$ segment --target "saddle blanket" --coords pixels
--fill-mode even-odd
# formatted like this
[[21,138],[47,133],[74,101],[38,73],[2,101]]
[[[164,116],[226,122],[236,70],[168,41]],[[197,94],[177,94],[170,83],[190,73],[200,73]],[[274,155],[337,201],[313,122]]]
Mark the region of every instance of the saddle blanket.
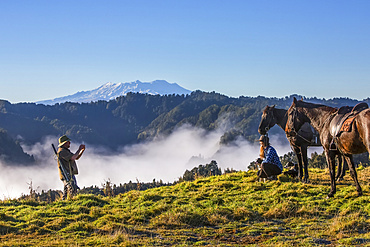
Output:
[[345,120],[341,127],[340,132],[350,132],[351,130],[352,124],[354,120],[354,118],[357,116],[352,116],[354,117],[350,117]]

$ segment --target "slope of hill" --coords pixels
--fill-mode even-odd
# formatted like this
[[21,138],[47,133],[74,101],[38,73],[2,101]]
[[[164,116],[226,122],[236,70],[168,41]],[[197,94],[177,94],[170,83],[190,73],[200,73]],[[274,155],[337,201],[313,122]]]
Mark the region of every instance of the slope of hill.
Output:
[[32,200],[10,200],[0,202],[0,234],[1,243],[6,246],[98,246],[244,246],[248,245],[269,246],[316,246],[320,245],[335,246],[368,246],[370,242],[369,226],[370,198],[368,183],[370,168],[358,170],[360,182],[364,189],[364,195],[359,198],[349,176],[339,184],[337,194],[329,200],[325,199],[329,189],[329,175],[326,170],[316,169],[310,170],[312,184],[297,183],[280,174],[278,181],[256,182],[256,171],[234,173],[197,179],[193,182],[183,182],[175,185],[140,191],[135,190],[112,198],[92,195],[79,195],[72,200],[43,203]]
[[57,98],[49,100],[39,101],[35,103],[39,104],[52,105],[58,103],[71,102],[84,103],[95,102],[101,100],[109,101],[114,99],[118,97],[127,95],[127,93],[138,93],[156,95],[160,95],[177,94],[181,95],[184,94],[186,95],[191,93],[191,91],[184,88],[175,83],[170,83],[164,80],[158,80],[151,82],[143,82],[136,80],[138,81],[123,83],[113,83],[109,82],[93,90],[87,91],[78,92],[72,95]]

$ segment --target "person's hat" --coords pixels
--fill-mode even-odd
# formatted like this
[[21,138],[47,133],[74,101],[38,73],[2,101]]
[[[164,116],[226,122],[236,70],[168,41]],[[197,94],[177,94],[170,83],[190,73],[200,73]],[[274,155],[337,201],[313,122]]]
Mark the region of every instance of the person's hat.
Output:
[[66,142],[70,141],[72,139],[70,139],[65,135],[64,135],[60,137],[59,140],[59,146],[58,144],[59,147],[63,146]]

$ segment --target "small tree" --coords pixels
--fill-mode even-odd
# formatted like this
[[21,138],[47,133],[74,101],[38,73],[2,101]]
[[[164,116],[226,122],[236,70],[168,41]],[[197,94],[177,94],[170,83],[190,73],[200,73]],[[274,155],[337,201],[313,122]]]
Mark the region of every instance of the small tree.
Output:
[[194,175],[191,171],[187,170],[186,170],[183,176],[183,180],[186,181],[193,181],[194,179]]
[[33,187],[33,183],[31,179],[30,183],[26,183],[28,184],[28,187],[30,192],[29,199],[31,199],[36,200],[37,194],[36,190],[40,188],[38,186],[35,190]]
[[104,195],[109,197],[113,197],[114,196],[114,192],[112,183],[108,177],[108,180],[105,180],[105,182],[103,185],[102,183]]

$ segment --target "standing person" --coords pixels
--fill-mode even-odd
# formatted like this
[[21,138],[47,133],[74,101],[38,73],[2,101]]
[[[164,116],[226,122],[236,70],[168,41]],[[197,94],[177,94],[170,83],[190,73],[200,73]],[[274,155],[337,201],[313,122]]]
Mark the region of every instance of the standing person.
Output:
[[69,150],[71,141],[65,134],[59,138],[59,148],[57,152],[60,162],[58,162],[58,166],[59,170],[60,178],[64,184],[63,200],[67,199],[68,193],[72,198],[76,194],[78,189],[77,183],[75,175],[79,174],[76,162],[82,155],[85,150],[85,145],[81,144],[76,152],[77,153],[73,153]]
[[264,159],[258,159],[261,163],[261,168],[257,173],[258,177],[261,178],[269,178],[275,180],[278,178],[276,176],[282,173],[283,167],[281,163],[277,154],[276,150],[270,145],[268,136],[262,135],[259,140],[260,144],[263,149],[264,157]]

